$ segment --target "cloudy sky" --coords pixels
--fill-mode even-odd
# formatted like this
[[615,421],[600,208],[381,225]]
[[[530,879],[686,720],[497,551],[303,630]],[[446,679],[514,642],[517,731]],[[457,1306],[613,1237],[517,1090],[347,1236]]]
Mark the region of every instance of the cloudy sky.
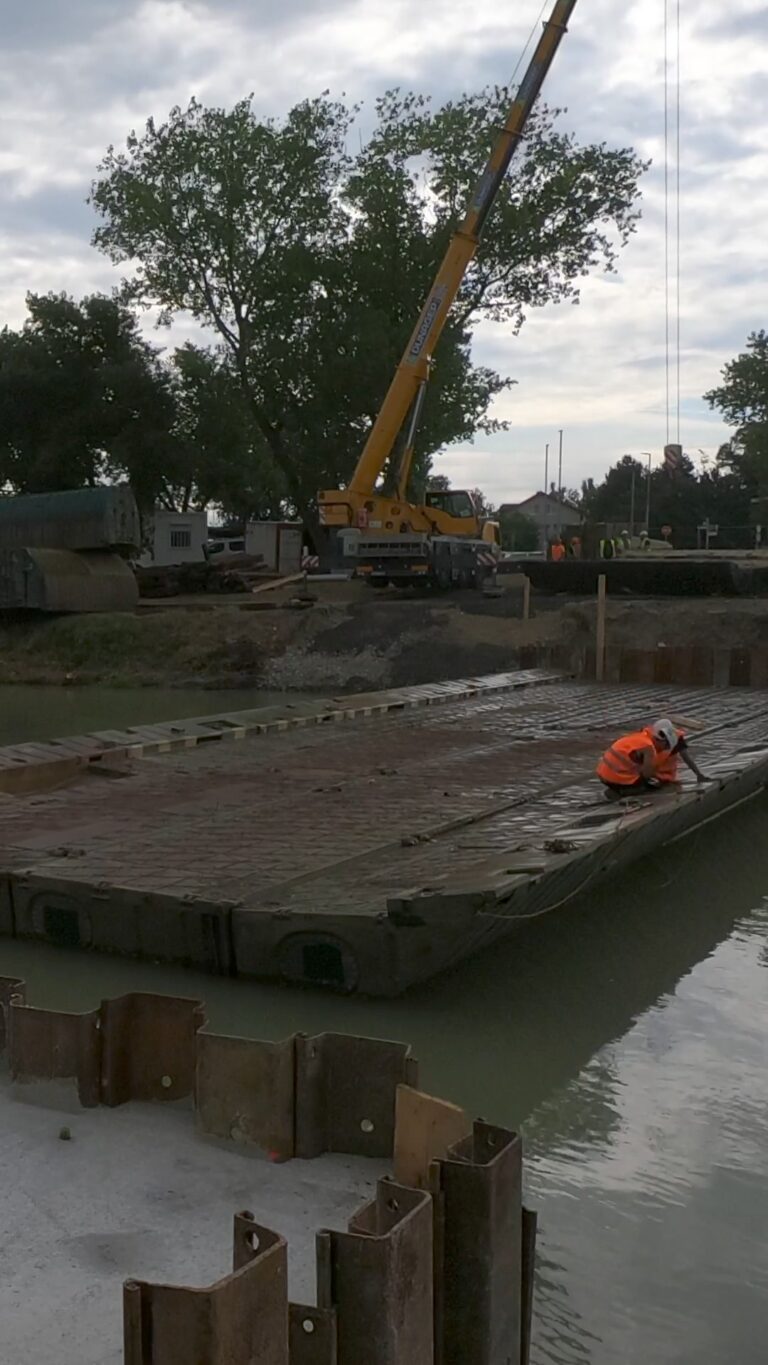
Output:
[[[428,0],[161,0],[0,0],[4,43],[0,66],[0,323],[20,324],[26,290],[65,289],[76,295],[113,286],[118,275],[89,244],[94,218],[84,201],[92,174],[107,144],[194,94],[205,102],[228,104],[253,89],[258,112],[278,115],[297,100],[323,90],[367,100],[398,83],[441,98],[508,78],[539,11],[540,0]],[[563,123],[583,138],[633,146],[656,163],[644,181],[644,217],[615,274],[586,281],[579,306],[548,307],[532,315],[517,338],[502,327],[485,326],[477,334],[476,355],[518,381],[497,411],[511,422],[509,433],[442,456],[438,466],[458,484],[480,485],[497,502],[525,496],[543,483],[543,446],[564,429],[564,484],[574,486],[626,452],[652,451],[659,459],[665,438],[663,163],[663,0],[580,0],[546,88],[547,102],[568,107]],[[699,399],[751,330],[768,324],[768,258],[764,244],[768,210],[768,7],[757,0],[701,0],[682,8],[682,205],[682,441],[688,451],[714,451],[725,433]]]

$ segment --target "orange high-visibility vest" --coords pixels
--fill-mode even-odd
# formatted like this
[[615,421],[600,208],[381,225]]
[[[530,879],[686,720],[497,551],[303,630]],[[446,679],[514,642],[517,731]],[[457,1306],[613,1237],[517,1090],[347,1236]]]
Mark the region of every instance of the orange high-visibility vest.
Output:
[[[678,755],[675,751],[664,750],[656,753],[656,761],[655,776],[661,783],[672,783],[678,781]],[[685,734],[683,730],[676,729],[678,740],[684,738]]]
[[596,770],[596,775],[603,781],[612,785],[632,785],[642,777],[642,762],[632,756],[650,750],[652,754],[656,753],[651,736],[647,730],[629,734],[619,739],[604,753]]
[[552,545],[551,554],[552,561],[562,561],[565,557],[566,553],[565,546],[559,542]]

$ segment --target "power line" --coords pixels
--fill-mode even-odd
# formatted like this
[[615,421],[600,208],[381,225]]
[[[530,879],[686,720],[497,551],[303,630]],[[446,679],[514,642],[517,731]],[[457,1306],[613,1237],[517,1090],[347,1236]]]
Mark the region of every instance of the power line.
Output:
[[670,262],[669,239],[669,8],[669,0],[664,0],[664,236],[665,315],[665,375],[666,397],[665,401],[666,445],[670,443]]
[[[681,39],[680,0],[664,0],[664,235],[665,349],[665,416],[666,444],[670,442],[673,409],[675,413],[676,442],[680,444],[681,420],[681,84]],[[671,150],[674,139],[674,162],[673,205],[670,209],[671,173]],[[672,24],[670,6],[674,2],[674,53],[670,52],[670,31]],[[670,78],[674,80],[674,109],[670,89]],[[674,253],[671,245],[674,237]]]
[[676,419],[676,440],[680,445],[681,397],[681,238],[680,145],[681,73],[680,0],[676,0],[676,370],[677,392]]
[[527,40],[520,54],[516,65],[509,80],[509,88],[512,89],[519,69],[531,45],[532,41],[543,18],[549,0],[543,0],[539,13],[533,24]]

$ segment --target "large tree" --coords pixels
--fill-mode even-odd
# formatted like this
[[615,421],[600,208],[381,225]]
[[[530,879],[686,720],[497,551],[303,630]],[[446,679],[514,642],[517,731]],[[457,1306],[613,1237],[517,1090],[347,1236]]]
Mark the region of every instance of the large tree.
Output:
[[[349,477],[442,253],[487,153],[510,92],[494,88],[434,110],[424,98],[392,92],[378,101],[376,126],[358,152],[350,153],[350,128],[357,111],[324,97],[299,103],[282,121],[258,119],[247,99],[228,111],[192,103],[129,137],[124,150],[109,149],[92,189],[92,201],[102,220],[93,240],[116,262],[129,265],[128,297],[160,306],[165,316],[184,313],[216,331],[294,506],[306,516],[318,486],[334,487]],[[497,427],[491,405],[508,380],[470,361],[471,330],[482,317],[519,327],[528,308],[577,295],[578,279],[594,268],[612,269],[616,253],[634,227],[640,162],[631,150],[581,144],[555,127],[554,114],[539,105],[513,174],[509,175],[440,344],[417,449],[414,480],[423,482],[431,454],[442,446]]]
[[63,294],[28,295],[28,317],[19,332],[6,327],[0,333],[0,485],[18,494],[60,490],[95,484],[106,477],[128,477],[142,502],[151,502],[162,490],[164,473],[173,463],[176,449],[172,430],[176,411],[168,376],[155,349],[142,337],[134,314],[116,299],[97,294],[77,302]]
[[175,351],[171,364],[171,380],[176,409],[174,429],[178,454],[165,491],[169,505],[179,508],[217,506],[233,521],[252,519],[281,519],[286,513],[286,490],[279,471],[246,403],[241,387],[229,364],[213,352],[190,343]]
[[768,332],[761,330],[750,334],[745,351],[724,367],[721,384],[703,396],[710,406],[720,412],[727,424],[737,429],[732,439],[721,448],[718,459],[721,466],[732,471],[741,481],[743,488],[754,494],[768,495]]

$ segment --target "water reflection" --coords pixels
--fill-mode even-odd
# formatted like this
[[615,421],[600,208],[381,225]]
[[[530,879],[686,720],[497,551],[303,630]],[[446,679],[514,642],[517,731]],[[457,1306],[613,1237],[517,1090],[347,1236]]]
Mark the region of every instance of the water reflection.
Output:
[[271,704],[278,701],[289,705],[291,698],[282,693],[273,693],[252,689],[208,690],[201,688],[113,688],[92,686],[0,685],[0,746],[76,735],[99,730],[155,723]]
[[542,1208],[542,1250],[534,1363],[609,1365],[618,1360],[713,1365],[733,1361],[745,1365],[764,1363],[768,1305],[768,1149],[766,1138],[765,1040],[768,1017],[764,960],[768,915],[763,907],[735,925],[731,937],[678,984],[677,989],[640,1017],[624,1038],[603,1048],[568,1086],[537,1109],[527,1124],[530,1198]]

